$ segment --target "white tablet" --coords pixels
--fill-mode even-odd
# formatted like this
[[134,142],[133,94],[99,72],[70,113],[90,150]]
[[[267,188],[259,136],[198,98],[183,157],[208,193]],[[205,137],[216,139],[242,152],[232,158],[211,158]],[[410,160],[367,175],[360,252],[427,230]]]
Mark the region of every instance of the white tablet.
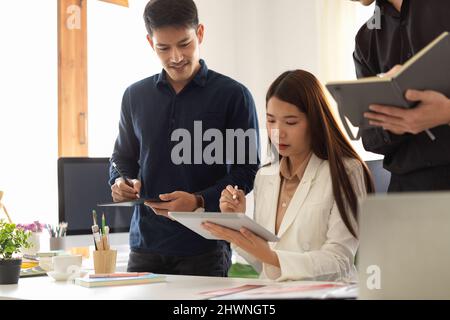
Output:
[[209,222],[229,228],[238,231],[243,227],[251,231],[265,240],[271,242],[275,242],[279,241],[279,238],[271,232],[258,224],[244,214],[240,213],[215,213],[211,212],[203,213],[181,212],[169,212],[169,216],[188,228],[207,239],[212,240],[218,240],[218,239],[202,227],[202,223]]

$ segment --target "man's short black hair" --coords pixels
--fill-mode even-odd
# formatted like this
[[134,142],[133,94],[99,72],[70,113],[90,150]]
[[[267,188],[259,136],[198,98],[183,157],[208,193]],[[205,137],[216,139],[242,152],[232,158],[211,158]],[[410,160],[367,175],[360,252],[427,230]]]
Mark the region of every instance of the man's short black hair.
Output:
[[149,35],[153,36],[153,31],[159,28],[171,26],[176,27],[190,27],[197,29],[199,23],[197,7],[193,0],[150,0],[145,9],[144,16],[145,24]]

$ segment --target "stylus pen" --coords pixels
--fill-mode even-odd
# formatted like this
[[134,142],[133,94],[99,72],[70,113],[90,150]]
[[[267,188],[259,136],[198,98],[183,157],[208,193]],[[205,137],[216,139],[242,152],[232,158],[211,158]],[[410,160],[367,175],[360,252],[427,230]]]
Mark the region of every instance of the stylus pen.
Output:
[[429,130],[425,130],[426,133],[431,140],[431,141],[435,141],[436,139],[436,138],[432,132],[428,129]]
[[[236,200],[237,199],[237,195],[235,193],[233,196],[233,200]],[[239,189],[237,185],[233,188],[237,191],[239,190]]]
[[134,187],[128,179],[123,175],[121,171],[118,167],[114,161],[111,161],[112,165],[116,171],[117,171],[120,176],[125,182],[129,187],[134,188]]

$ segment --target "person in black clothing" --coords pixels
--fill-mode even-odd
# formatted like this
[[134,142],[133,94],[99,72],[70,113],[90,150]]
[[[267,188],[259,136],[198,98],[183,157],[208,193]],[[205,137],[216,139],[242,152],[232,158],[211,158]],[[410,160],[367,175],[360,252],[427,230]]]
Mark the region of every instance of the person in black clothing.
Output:
[[[136,206],[130,226],[130,242],[131,252],[128,267],[129,272],[147,272],[207,276],[226,276],[231,263],[230,247],[226,242],[207,240],[169,218],[167,213],[173,211],[193,212],[202,210],[219,212],[219,200],[223,189],[229,185],[238,186],[248,194],[253,188],[254,179],[259,166],[259,140],[256,110],[251,94],[242,84],[209,69],[199,55],[199,46],[203,40],[204,26],[199,24],[196,4],[191,0],[151,0],[147,5],[144,16],[148,34],[147,39],[163,65],[163,72],[133,84],[126,90],[123,98],[119,131],[112,158],[115,165],[110,168],[110,182],[113,200],[117,202],[138,199],[159,198],[168,202]],[[243,141],[236,142],[242,135],[228,135],[229,130],[246,134]],[[121,179],[120,174],[129,178]]]
[[[407,100],[420,102],[415,109],[402,109],[391,106],[383,106],[375,105],[370,107],[371,111],[364,115],[373,127],[363,129],[362,134],[363,144],[366,150],[384,155],[384,166],[392,175],[389,192],[445,190],[450,190],[450,99],[439,92],[427,91],[407,90],[406,95]],[[450,30],[450,0],[379,0],[375,2],[379,9],[379,28],[369,23],[361,28],[356,37],[356,47],[354,53],[354,59],[358,78],[378,75],[395,70],[442,33]],[[367,6],[375,0],[359,0]],[[426,134],[429,128],[431,135]]]

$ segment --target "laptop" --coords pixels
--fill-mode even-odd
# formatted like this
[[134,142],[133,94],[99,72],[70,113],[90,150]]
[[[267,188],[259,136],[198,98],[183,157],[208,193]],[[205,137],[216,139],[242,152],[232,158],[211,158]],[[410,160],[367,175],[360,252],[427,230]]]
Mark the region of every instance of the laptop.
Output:
[[360,245],[358,255],[359,292],[359,299],[450,299],[450,192],[446,193],[425,193],[385,195],[369,197],[360,204]]

